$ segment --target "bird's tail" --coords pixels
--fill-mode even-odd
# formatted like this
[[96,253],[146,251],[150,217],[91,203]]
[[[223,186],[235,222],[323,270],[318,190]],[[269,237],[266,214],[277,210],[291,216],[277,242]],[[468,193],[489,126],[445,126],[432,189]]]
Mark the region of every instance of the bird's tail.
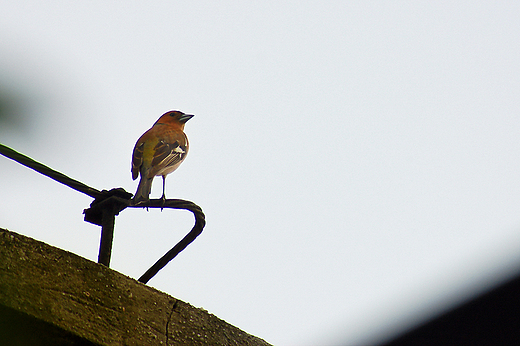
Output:
[[134,200],[134,204],[138,204],[139,203],[149,201],[149,196],[151,192],[151,190],[153,178],[148,178],[141,176],[141,178],[136,192],[133,199]]

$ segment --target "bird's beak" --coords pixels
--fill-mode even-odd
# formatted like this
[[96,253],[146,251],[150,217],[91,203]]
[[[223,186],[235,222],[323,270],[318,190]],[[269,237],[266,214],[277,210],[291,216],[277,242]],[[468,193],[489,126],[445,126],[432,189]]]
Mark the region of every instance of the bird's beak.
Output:
[[184,114],[179,117],[179,121],[182,123],[185,123],[193,117],[195,115],[188,114]]

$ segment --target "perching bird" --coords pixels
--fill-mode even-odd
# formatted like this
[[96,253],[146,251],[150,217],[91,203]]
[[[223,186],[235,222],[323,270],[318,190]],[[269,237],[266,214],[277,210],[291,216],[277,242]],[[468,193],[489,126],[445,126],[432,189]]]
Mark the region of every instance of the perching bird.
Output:
[[149,200],[153,178],[156,176],[162,176],[163,182],[163,192],[162,199],[165,200],[165,181],[166,175],[176,170],[185,158],[189,149],[188,139],[183,130],[186,122],[194,116],[178,111],[169,111],[161,116],[151,128],[141,136],[134,147],[132,159],[132,177],[134,181],[140,174],[141,178],[137,190],[133,199],[135,205]]

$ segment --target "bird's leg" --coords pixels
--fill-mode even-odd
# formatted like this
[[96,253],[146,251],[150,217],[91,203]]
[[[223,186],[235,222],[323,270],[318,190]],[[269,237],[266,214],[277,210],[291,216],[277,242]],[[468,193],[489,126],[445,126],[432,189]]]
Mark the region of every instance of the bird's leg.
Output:
[[[163,185],[163,193],[161,198],[163,206],[164,206],[165,202],[166,202],[165,191],[165,175],[162,175]],[[163,208],[161,206],[161,212]]]

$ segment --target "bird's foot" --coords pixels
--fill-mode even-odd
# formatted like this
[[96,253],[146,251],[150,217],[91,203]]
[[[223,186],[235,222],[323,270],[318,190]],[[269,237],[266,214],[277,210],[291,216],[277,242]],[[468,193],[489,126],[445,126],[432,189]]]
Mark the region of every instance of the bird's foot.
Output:
[[166,201],[166,199],[164,192],[161,198],[162,203],[161,210],[162,211]]
[[[133,201],[133,205],[135,206],[139,206],[148,202],[149,200],[142,198],[134,198]],[[146,208],[147,211],[149,211],[148,208],[148,206],[143,206],[141,207]]]

